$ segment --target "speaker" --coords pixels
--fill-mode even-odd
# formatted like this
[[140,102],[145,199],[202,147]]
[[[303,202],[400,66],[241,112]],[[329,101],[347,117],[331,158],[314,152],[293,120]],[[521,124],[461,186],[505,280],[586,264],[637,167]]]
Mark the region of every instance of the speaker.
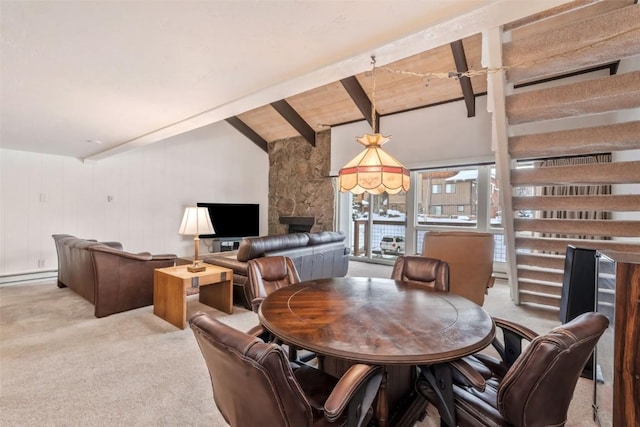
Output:
[[565,260],[559,319],[562,323],[566,323],[581,314],[587,312],[595,311],[595,269],[596,257],[595,259],[596,250],[590,249],[579,248],[569,245],[567,247]]
[[[563,324],[568,322],[583,313],[588,312],[595,311],[596,265],[596,250],[590,249],[579,248],[569,245],[566,251],[560,309],[560,320]],[[593,354],[587,362],[581,376],[590,379],[594,379],[593,358]]]

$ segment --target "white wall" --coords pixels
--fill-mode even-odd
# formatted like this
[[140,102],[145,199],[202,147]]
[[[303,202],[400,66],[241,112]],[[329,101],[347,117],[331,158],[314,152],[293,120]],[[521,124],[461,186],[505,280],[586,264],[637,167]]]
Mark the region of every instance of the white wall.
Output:
[[[85,164],[74,158],[0,149],[0,275],[14,274],[58,268],[52,234],[71,234],[79,237],[121,242],[129,252],[174,253],[180,255],[192,255],[194,239],[177,233],[185,206],[201,202],[260,203],[260,233],[266,235],[268,203],[268,155],[226,123],[220,122],[92,164]],[[201,244],[201,254],[207,250]]]
[[[487,111],[486,96],[476,97],[476,116],[467,119],[467,112],[464,100],[383,117],[380,120],[380,130],[383,135],[391,136],[391,140],[383,146],[384,150],[393,156],[409,169],[414,169],[486,162],[494,161],[494,154],[491,150],[491,119]],[[365,133],[371,133],[371,128],[366,121],[331,128],[331,173],[336,176],[340,168],[364,149],[355,139]]]

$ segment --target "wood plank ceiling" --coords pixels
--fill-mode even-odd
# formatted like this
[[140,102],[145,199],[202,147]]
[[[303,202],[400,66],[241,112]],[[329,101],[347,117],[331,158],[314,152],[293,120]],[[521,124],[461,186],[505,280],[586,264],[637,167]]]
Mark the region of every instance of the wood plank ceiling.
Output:
[[[382,66],[376,65],[375,105],[378,117],[464,99],[467,105],[468,117],[475,116],[475,97],[486,94],[487,85],[485,76],[439,78],[430,75],[437,73],[447,74],[481,68],[481,34],[477,35]],[[226,120],[234,127],[267,152],[267,142],[303,135],[310,144],[315,145],[315,133],[333,126],[364,120],[371,122],[371,98],[373,87],[373,78],[371,70],[357,75],[343,79],[246,112]]]
[[[475,97],[487,94],[487,79],[485,74],[459,78],[454,74],[472,70],[481,70],[482,38],[480,33],[467,38],[385,65],[377,64],[376,75],[375,103],[378,118],[384,116],[459,100],[465,100],[468,118],[475,116]],[[268,142],[302,135],[310,144],[315,145],[315,133],[335,126],[365,119],[371,124],[371,100],[373,81],[371,70],[257,108],[227,119],[228,122],[266,152]],[[568,23],[587,18],[633,4],[637,0],[623,0],[614,2],[590,0],[577,0],[573,2],[504,26],[504,30],[510,32],[513,41],[528,42],[532,32],[539,32],[541,26],[530,23],[541,24],[549,29],[549,37],[556,37],[554,31],[561,31]],[[576,63],[568,67],[561,61],[555,61],[563,65],[557,70],[545,70],[547,63],[539,63],[511,70],[508,76],[529,84],[536,80],[536,75],[549,75],[556,71],[560,74],[568,69],[584,72],[586,67],[581,65],[594,62],[586,50],[584,55],[570,58]],[[530,50],[519,51],[523,56],[509,58],[511,63],[526,63],[546,46],[535,45],[538,39],[533,39]],[[585,43],[599,40],[608,28],[594,28]],[[615,74],[617,65],[615,61],[601,66]],[[506,57],[513,56],[508,47],[504,50]],[[453,76],[443,78],[434,74],[449,75]]]

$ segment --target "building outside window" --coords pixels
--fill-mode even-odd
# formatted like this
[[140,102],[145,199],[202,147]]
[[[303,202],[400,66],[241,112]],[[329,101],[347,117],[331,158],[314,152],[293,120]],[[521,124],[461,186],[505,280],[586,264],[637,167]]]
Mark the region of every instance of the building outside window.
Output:
[[407,194],[355,195],[345,193],[340,197],[341,205],[350,207],[349,220],[340,222],[343,231],[350,236],[352,256],[391,264],[399,254],[420,252],[425,233],[430,230],[451,230],[460,229],[493,233],[496,241],[496,250],[494,258],[497,264],[506,262],[506,253],[502,231],[499,185],[496,178],[496,171],[493,165],[483,165],[454,168],[445,170],[412,172],[414,183]]

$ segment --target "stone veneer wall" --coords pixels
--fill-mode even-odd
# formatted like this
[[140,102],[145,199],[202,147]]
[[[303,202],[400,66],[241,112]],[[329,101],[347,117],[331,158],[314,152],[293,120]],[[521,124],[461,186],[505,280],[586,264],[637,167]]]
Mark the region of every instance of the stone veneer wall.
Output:
[[329,177],[330,165],[330,131],[324,131],[316,134],[316,147],[312,147],[303,137],[288,138],[268,143],[269,165],[269,196],[268,219],[268,235],[287,234],[288,226],[279,222],[280,216],[315,216],[315,223],[311,231],[313,232],[334,230],[334,192],[333,179]]

